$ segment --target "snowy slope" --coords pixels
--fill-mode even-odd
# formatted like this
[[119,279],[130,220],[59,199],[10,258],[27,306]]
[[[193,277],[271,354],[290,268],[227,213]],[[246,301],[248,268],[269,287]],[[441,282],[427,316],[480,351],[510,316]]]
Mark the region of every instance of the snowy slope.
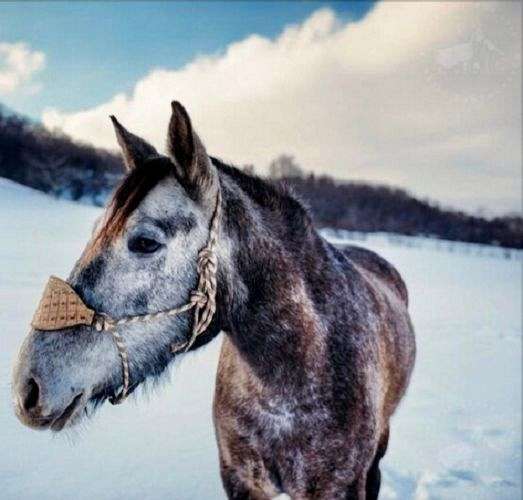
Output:
[[[0,328],[0,496],[4,499],[94,499],[223,499],[211,418],[211,402],[220,341],[180,361],[174,368],[171,383],[164,385],[147,398],[142,397],[118,407],[106,406],[82,430],[59,436],[27,430],[14,418],[10,406],[10,375],[12,363],[48,274],[66,276],[85,243],[99,210],[58,200],[0,179]],[[394,246],[384,238],[369,239],[363,244],[378,251],[397,266],[409,286],[412,316],[417,333],[419,354],[411,388],[393,421],[390,447],[384,463],[384,480],[381,498],[414,499],[521,499],[521,261],[472,253],[451,253],[429,245],[418,247]]]

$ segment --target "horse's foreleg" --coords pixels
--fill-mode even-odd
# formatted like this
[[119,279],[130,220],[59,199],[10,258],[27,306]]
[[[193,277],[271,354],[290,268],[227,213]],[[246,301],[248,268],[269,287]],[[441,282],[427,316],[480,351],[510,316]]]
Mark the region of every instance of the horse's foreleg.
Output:
[[222,481],[227,497],[231,500],[269,500],[273,499],[284,500],[289,497],[282,496],[276,488],[268,481],[260,481],[254,478],[241,467],[237,469],[222,463],[220,469]]
[[254,500],[255,496],[251,495],[248,484],[245,483],[233,469],[222,464],[220,470],[223,486],[229,500]]
[[264,461],[258,451],[245,436],[238,434],[236,430],[238,426],[233,419],[215,419],[220,461],[220,469],[223,486],[229,499],[233,500],[269,500],[281,493],[281,489],[275,484],[273,474],[268,470]]

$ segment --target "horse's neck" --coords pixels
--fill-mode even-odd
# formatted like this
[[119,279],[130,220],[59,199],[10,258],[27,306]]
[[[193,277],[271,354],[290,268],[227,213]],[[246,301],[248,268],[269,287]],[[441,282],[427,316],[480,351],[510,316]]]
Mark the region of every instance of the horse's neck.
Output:
[[286,385],[298,384],[308,378],[307,367],[317,362],[317,357],[321,355],[324,330],[324,319],[318,314],[313,295],[309,292],[311,276],[305,274],[318,272],[322,266],[322,243],[312,227],[301,227],[297,224],[306,224],[310,221],[284,220],[294,214],[283,213],[248,203],[239,196],[230,196],[225,202],[232,210],[226,210],[225,223],[233,247],[231,273],[229,277],[228,308],[224,315],[228,320],[224,327],[239,353],[261,379],[269,381],[285,380]]

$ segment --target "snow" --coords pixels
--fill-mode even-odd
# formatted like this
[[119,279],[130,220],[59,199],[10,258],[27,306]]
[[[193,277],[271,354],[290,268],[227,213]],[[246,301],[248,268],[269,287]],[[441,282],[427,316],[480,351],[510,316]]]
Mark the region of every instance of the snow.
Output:
[[[0,496],[4,499],[118,499],[146,499],[175,498],[179,500],[224,498],[218,471],[218,461],[211,417],[212,394],[220,344],[219,340],[180,361],[173,369],[171,380],[146,397],[141,396],[121,406],[104,406],[93,419],[74,432],[56,435],[26,429],[16,420],[11,409],[10,382],[12,364],[48,275],[66,276],[84,246],[100,209],[54,199],[0,178],[0,304],[1,345],[0,350]],[[382,499],[521,499],[521,252],[507,255],[480,248],[449,252],[450,245],[415,239],[411,244],[378,235],[359,242],[375,250],[396,265],[408,284],[411,302],[410,309],[417,334],[418,348],[417,364],[408,394],[393,420],[389,450],[383,462]],[[344,234],[342,240],[359,236]]]

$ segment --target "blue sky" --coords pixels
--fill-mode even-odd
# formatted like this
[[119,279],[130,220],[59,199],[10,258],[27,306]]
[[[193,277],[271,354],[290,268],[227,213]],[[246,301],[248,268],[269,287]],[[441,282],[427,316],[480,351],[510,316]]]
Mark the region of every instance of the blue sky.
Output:
[[232,41],[240,40],[253,33],[274,37],[288,24],[301,22],[319,8],[327,6],[334,10],[343,20],[361,18],[372,6],[372,2],[214,2],[158,2],[2,2],[0,10],[0,41],[12,43],[22,41],[45,54],[47,63],[38,77],[42,89],[35,95],[19,94],[0,96],[0,100],[14,109],[37,119],[45,107],[57,107],[65,111],[71,111],[95,105],[108,99],[117,92],[131,90],[137,80],[156,67],[179,68],[200,54],[209,54],[222,52]]

